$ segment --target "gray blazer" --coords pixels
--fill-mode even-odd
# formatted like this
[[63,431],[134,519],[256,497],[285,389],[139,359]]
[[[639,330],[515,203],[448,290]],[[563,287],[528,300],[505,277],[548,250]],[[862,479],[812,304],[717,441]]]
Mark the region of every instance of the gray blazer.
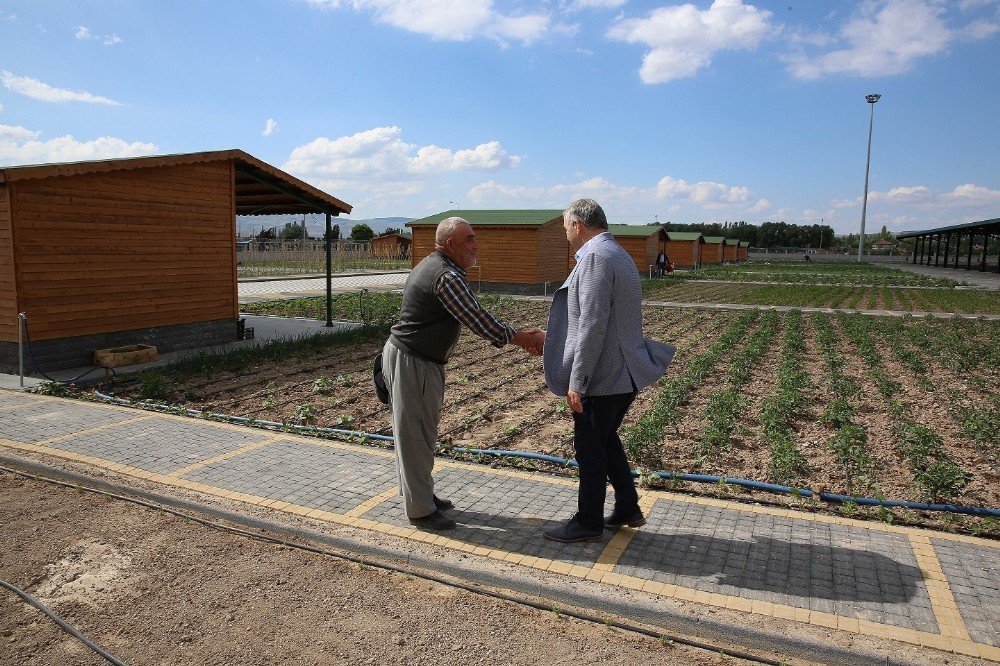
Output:
[[641,285],[635,263],[608,231],[594,238],[595,247],[574,269],[553,296],[543,353],[544,371],[548,387],[556,395],[565,396],[570,389],[585,395],[596,396],[627,393],[644,388],[661,377],[676,352],[676,347],[642,338]]

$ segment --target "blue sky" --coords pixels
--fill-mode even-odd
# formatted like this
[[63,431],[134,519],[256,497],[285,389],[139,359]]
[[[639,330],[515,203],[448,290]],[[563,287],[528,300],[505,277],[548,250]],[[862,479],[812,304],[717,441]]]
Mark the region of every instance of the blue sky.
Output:
[[582,195],[601,201],[613,222],[824,221],[842,234],[859,228],[871,91],[884,95],[875,108],[867,227],[898,231],[1000,217],[1000,0],[828,0],[653,2],[626,0],[81,0],[0,0],[0,165],[240,148],[353,204],[353,218],[426,215],[450,208],[560,208]]

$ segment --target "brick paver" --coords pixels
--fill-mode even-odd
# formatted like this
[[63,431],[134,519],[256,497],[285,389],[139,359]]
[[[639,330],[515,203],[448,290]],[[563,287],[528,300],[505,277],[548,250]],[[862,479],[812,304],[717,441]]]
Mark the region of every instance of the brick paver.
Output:
[[298,514],[416,539],[576,578],[588,578],[679,599],[944,648],[1000,660],[1000,548],[994,542],[875,523],[644,491],[648,524],[640,530],[607,531],[600,543],[560,544],[543,540],[542,532],[575,512],[577,487],[572,480],[440,460],[435,473],[437,494],[455,500],[456,531],[431,536],[409,529],[396,488],[397,478],[392,454],[388,451],[112,406],[0,391],[0,449],[23,455],[44,454],[139,476],[149,481],[263,505]]
[[[239,298],[241,303],[263,300],[275,300],[325,294],[326,288],[326,277],[322,278],[312,278],[251,282],[240,282],[238,286]],[[357,291],[363,288],[371,290],[381,290],[402,289],[408,274],[404,273],[391,273],[389,274],[363,275],[344,277],[334,277],[331,281],[331,287],[333,292]]]

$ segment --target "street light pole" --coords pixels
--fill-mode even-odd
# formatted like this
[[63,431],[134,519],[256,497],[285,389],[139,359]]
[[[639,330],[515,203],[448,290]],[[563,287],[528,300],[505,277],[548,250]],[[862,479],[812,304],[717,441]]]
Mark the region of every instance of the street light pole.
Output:
[[868,94],[865,99],[871,106],[866,164],[866,171],[864,189],[863,204],[857,260],[860,263],[862,259],[863,248],[865,236],[865,228],[869,178],[871,142],[873,122],[874,106],[879,100],[881,96],[880,94]]

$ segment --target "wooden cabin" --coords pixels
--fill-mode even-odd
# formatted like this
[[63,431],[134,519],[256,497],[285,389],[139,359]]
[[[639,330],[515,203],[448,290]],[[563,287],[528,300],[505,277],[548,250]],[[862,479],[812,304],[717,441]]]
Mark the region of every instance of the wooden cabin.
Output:
[[414,266],[436,248],[434,239],[437,224],[448,217],[462,217],[474,228],[478,240],[477,265],[467,271],[470,280],[475,288],[517,293],[550,293],[561,284],[568,274],[566,255],[568,244],[563,226],[562,210],[450,210],[407,223],[413,234],[411,262]]
[[404,259],[410,257],[410,248],[412,241],[412,234],[393,232],[374,237],[370,242],[370,250],[372,255],[376,257]]
[[748,257],[749,245],[750,245],[749,241],[740,241],[737,251],[737,257],[738,261],[747,261]]
[[734,239],[726,238],[723,250],[723,258],[725,262],[730,262],[735,263],[739,260],[737,251],[740,241]]
[[705,245],[704,236],[699,232],[686,232],[664,231],[663,236],[662,246],[667,255],[669,260],[673,262],[676,268],[689,269],[696,269],[701,266],[703,249]]
[[[639,273],[645,276],[649,274],[650,266],[654,266],[655,272],[655,261],[660,245],[662,225],[643,225],[609,224],[608,229],[633,260]],[[567,266],[570,271],[576,264],[573,247],[567,244]]]
[[704,239],[705,244],[703,249],[702,260],[702,265],[718,264],[722,264],[724,259],[725,237],[713,237],[705,236]]
[[232,342],[237,338],[238,306],[236,239],[236,215],[350,212],[351,206],[238,149],[212,152],[0,168],[0,371],[17,372],[18,312],[26,312],[31,348],[44,371],[91,365],[94,350],[134,344],[154,344],[160,352]]

